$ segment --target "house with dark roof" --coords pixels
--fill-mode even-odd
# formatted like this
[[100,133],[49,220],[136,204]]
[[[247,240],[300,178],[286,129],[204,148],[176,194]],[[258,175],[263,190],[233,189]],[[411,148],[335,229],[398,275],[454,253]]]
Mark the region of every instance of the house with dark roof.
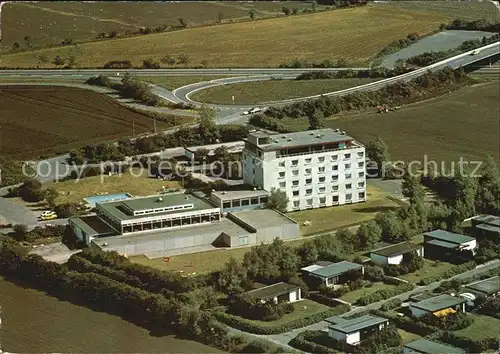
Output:
[[465,235],[438,229],[436,230],[424,233],[424,243],[425,257],[431,259],[440,260],[445,259],[449,261],[455,259],[460,258],[462,259],[467,252],[463,251],[469,251],[470,257],[474,254],[477,243],[475,238]]
[[491,215],[479,215],[471,218],[471,223],[474,235],[481,238],[489,238],[493,240],[498,240],[500,237],[500,217]]
[[410,302],[409,307],[411,312],[414,317],[422,317],[430,314],[439,317],[447,316],[449,314],[457,312],[465,312],[465,306],[466,300],[462,298],[453,296],[447,294],[443,294],[415,302]]
[[423,354],[461,354],[466,352],[459,348],[454,347],[425,339],[422,338],[408,343],[404,345],[403,350],[403,354],[412,354],[416,353]]
[[301,293],[301,289],[299,286],[282,282],[274,284],[246,292],[246,294],[251,297],[263,303],[265,303],[269,301],[273,301],[275,303],[280,303],[287,302],[292,303],[298,301],[302,299]]
[[475,295],[485,298],[494,297],[500,294],[500,276],[496,276],[490,278],[478,281],[468,284],[464,286],[464,291],[471,292]]
[[424,250],[423,246],[415,244],[408,242],[403,242],[370,251],[370,257],[371,261],[377,264],[384,265],[389,264],[394,265],[398,265],[402,262],[404,255],[409,253],[416,252],[420,257],[424,257]]
[[349,276],[353,272],[359,272],[360,276],[364,274],[364,267],[359,264],[347,261],[336,262],[338,263],[326,262],[318,262],[312,265],[300,269],[304,275],[306,281],[311,278],[320,284],[323,284],[329,287],[342,284],[349,280]]
[[347,319],[340,317],[335,317],[328,320],[332,324],[328,326],[328,333],[330,337],[336,340],[344,342],[348,344],[355,345],[359,344],[360,342],[389,325],[389,320],[382,317],[371,315],[364,315],[353,319]]

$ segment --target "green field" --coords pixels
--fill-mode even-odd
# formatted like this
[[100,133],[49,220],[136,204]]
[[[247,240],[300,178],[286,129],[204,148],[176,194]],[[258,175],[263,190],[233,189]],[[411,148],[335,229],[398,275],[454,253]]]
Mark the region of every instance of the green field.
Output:
[[[120,2],[45,2],[29,3],[18,2],[5,4],[2,10],[2,45],[4,50],[9,51],[14,42],[19,42],[24,47],[28,47],[23,37],[31,36],[31,46],[36,47],[58,44],[67,37],[80,42],[94,40],[99,33],[117,31],[119,35],[136,32],[142,27],[175,26],[179,25],[178,19],[182,17],[186,19],[190,27],[211,24],[217,21],[221,13],[223,18],[222,22],[226,22],[249,18],[249,10],[254,9],[257,18],[281,15],[282,6],[293,8],[311,8],[311,4],[299,2],[275,2],[271,3],[265,2],[244,3],[236,2]],[[317,6],[318,11],[323,7]]]
[[[369,6],[255,21],[249,21],[194,28],[184,30],[81,44],[76,49],[72,46],[50,48],[33,51],[3,55],[0,59],[0,66],[11,67],[32,67],[37,65],[39,56],[44,55],[51,60],[57,55],[67,57],[71,50],[76,59],[76,67],[99,67],[112,60],[129,60],[135,65],[140,66],[143,60],[150,57],[158,59],[168,54],[174,57],[184,54],[189,56],[189,66],[199,66],[202,62],[209,67],[273,67],[296,58],[313,61],[320,61],[328,58],[335,60],[343,58],[349,61],[368,62],[383,48],[396,39],[404,38],[410,33],[415,32],[421,35],[434,31],[441,23],[449,21],[453,17],[441,14],[417,12],[406,10],[380,8]],[[46,63],[45,67],[53,67],[52,63]]]
[[499,338],[500,330],[500,320],[493,317],[483,315],[473,314],[469,314],[469,316],[473,316],[474,320],[473,324],[466,328],[455,332],[456,334],[464,336],[469,338],[473,340],[481,340],[487,338]]
[[382,283],[373,283],[373,285],[369,287],[364,287],[360,289],[346,293],[346,294],[339,298],[343,300],[349,302],[353,304],[360,298],[371,294],[379,290],[383,290],[392,288],[396,287],[394,285],[390,285]]
[[432,13],[436,13],[450,15],[456,18],[467,19],[469,20],[486,19],[490,21],[499,21],[500,19],[499,12],[490,1],[478,2],[480,1],[390,1],[382,3],[378,3],[375,5],[384,8],[409,9],[409,10]]
[[409,281],[409,282],[418,283],[420,280],[428,278],[441,277],[441,275],[450,270],[454,266],[450,263],[444,262],[435,262],[424,258],[424,265],[421,269],[416,272],[403,275],[399,276],[399,278]]
[[336,79],[314,80],[274,80],[231,84],[218,86],[200,91],[190,97],[194,101],[210,103],[227,104],[232,104],[232,95],[235,99],[234,104],[256,104],[275,101],[317,95],[353,87],[376,81],[379,79],[359,79]]
[[[329,127],[343,129],[351,136],[364,143],[368,142],[377,136],[381,136],[387,143],[392,160],[415,160],[422,161],[427,154],[427,161],[436,161],[439,169],[443,160],[447,171],[450,167],[449,161],[458,161],[460,157],[470,161],[476,161],[484,158],[485,154],[491,154],[498,161],[500,157],[500,142],[499,138],[500,124],[499,115],[500,81],[493,81],[464,88],[446,95],[416,103],[403,106],[399,111],[386,114],[379,114],[375,112],[375,108],[370,112],[354,114],[350,113],[337,115],[331,118],[326,122]],[[293,129],[307,129],[307,120],[285,120]]]

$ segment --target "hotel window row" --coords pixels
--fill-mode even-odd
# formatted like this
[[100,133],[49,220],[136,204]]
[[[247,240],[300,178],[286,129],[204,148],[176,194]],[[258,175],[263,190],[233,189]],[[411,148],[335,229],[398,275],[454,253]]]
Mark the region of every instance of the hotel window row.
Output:
[[[300,159],[296,159],[291,161],[290,165],[293,167],[294,166],[299,166]],[[312,163],[312,158],[305,158],[302,162],[306,165],[308,165]],[[320,163],[324,163],[326,160],[325,156],[322,156],[317,158],[317,162]],[[338,155],[331,155],[330,157],[330,161],[334,162],[338,161]],[[348,160],[351,159],[351,153],[348,153],[344,154],[344,160]],[[282,161],[278,163],[280,167],[286,167],[286,161]],[[364,156],[364,152],[358,152],[357,155],[358,158],[363,158]]]
[[[321,206],[325,206],[326,202],[326,197],[319,197],[317,199],[320,205]],[[345,199],[347,203],[352,201],[352,195],[353,194],[349,193],[345,195]],[[310,198],[305,200],[306,205],[312,207],[313,205],[313,198]],[[300,207],[300,200],[296,200],[294,201],[293,202],[293,208],[297,209],[298,208]],[[339,196],[332,196],[332,203],[335,204],[339,203]],[[365,198],[365,192],[362,192],[358,193],[358,199],[361,200]]]

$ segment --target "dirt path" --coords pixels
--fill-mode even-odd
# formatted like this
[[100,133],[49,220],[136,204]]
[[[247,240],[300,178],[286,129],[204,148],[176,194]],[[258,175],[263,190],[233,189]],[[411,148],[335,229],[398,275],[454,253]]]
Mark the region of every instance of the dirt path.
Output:
[[75,17],[81,17],[90,19],[101,22],[110,22],[118,24],[136,28],[140,28],[142,26],[135,24],[128,23],[117,19],[111,19],[101,18],[94,16],[90,16],[74,13],[51,9],[40,6],[23,3],[16,2],[16,5],[18,5],[44,11],[66,16]]

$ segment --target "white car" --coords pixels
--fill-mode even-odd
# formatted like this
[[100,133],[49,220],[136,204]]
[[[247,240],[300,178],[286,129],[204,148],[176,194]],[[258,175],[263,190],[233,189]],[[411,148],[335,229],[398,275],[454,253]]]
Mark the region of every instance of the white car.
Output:
[[250,111],[250,113],[256,113],[261,111],[261,108],[257,107],[256,108],[252,108]]
[[480,50],[475,50],[471,52],[471,55],[478,55],[480,52]]
[[43,212],[42,212],[40,216],[53,215],[57,214],[53,211],[45,211]]
[[243,114],[241,115],[247,115],[251,113],[249,111],[245,111],[241,113]]

